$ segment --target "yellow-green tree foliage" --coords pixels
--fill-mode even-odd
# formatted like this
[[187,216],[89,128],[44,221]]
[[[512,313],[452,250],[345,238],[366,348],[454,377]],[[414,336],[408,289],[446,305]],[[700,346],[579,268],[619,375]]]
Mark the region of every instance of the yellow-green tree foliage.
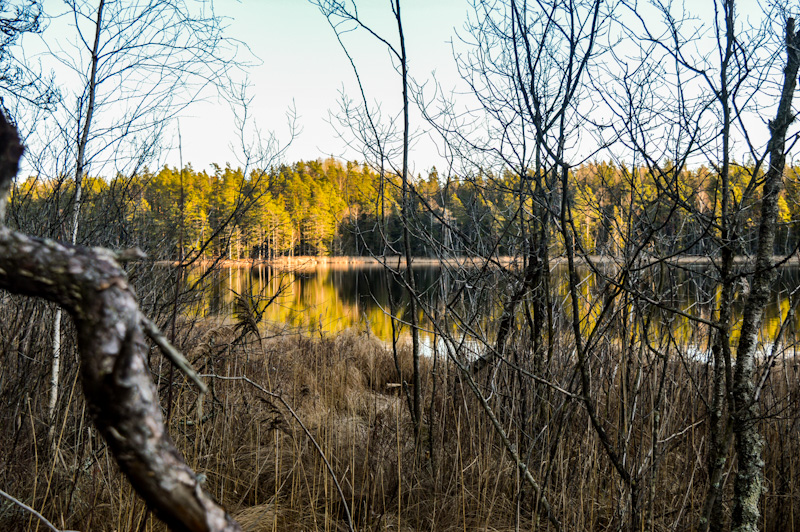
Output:
[[[366,164],[329,159],[299,162],[250,171],[214,165],[210,171],[196,171],[190,164],[182,169],[166,166],[155,172],[145,170],[133,176],[88,177],[85,182],[81,232],[92,241],[113,247],[140,246],[156,257],[194,256],[267,259],[289,255],[360,255],[394,253],[403,231],[399,214],[400,186],[396,175],[381,175]],[[649,251],[702,255],[716,246],[707,245],[717,237],[721,205],[719,178],[712,167],[678,168],[670,162],[651,167],[630,167],[619,163],[595,161],[570,170],[568,195],[582,253],[614,255],[621,252],[627,239],[639,240],[643,233],[657,229]],[[473,175],[442,178],[435,169],[412,179],[412,254],[422,256],[492,252],[513,255],[521,251],[514,248],[522,213],[533,213],[531,201],[520,203],[519,189],[524,180],[510,171],[479,170]],[[74,187],[69,179],[31,177],[18,182],[13,192],[9,223],[43,236],[62,239]],[[749,185],[763,173],[750,165],[733,164],[731,174],[731,200],[736,213],[742,252],[751,244],[760,199]],[[779,229],[775,253],[790,253],[798,243],[797,221],[800,217],[800,179],[796,167],[787,171],[786,188],[780,201]],[[551,255],[558,255],[562,249],[554,237]]]

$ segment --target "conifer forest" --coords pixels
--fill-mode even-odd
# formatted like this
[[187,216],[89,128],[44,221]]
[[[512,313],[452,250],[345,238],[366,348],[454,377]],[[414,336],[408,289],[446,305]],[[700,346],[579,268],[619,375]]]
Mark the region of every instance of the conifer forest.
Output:
[[[800,174],[796,88],[800,79],[800,4],[787,1],[702,0],[691,4],[653,0],[315,0],[245,3],[222,0],[0,0],[0,424],[0,529],[27,531],[418,531],[800,531]],[[255,121],[291,77],[306,75],[299,51],[309,49],[342,68],[313,78],[318,97],[338,89],[338,101],[323,118],[341,156],[303,144],[305,111],[287,110],[288,130]],[[264,24],[256,33],[282,35],[291,18],[306,17],[310,33],[273,50],[242,29],[241,11]],[[447,41],[447,69],[425,72],[422,48],[435,57],[435,40]],[[204,167],[189,158],[205,152],[219,160]],[[436,28],[446,14],[458,21],[455,28]],[[230,135],[213,121],[223,116],[233,124]],[[268,84],[256,74],[270,68]]]

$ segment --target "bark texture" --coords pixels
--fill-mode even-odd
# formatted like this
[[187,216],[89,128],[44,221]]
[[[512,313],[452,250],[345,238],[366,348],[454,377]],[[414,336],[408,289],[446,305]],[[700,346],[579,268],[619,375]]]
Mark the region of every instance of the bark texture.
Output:
[[[83,390],[97,427],[108,443],[121,469],[148,505],[172,530],[194,532],[240,531],[240,527],[203,489],[198,479],[174,445],[163,422],[157,391],[151,379],[146,361],[147,346],[143,330],[143,317],[139,310],[136,297],[114,252],[105,249],[79,247],[31,237],[15,232],[4,226],[0,218],[0,287],[13,293],[43,298],[61,305],[73,318],[78,334]],[[0,114],[0,207],[1,215],[10,183],[17,171],[22,149],[15,130]]]
[[776,274],[772,260],[778,213],[778,199],[783,186],[783,175],[785,163],[785,150],[787,129],[793,120],[792,101],[800,65],[800,33],[795,32],[794,18],[788,18],[786,28],[787,64],[785,68],[782,92],[775,120],[770,122],[769,163],[764,182],[755,271],[751,284],[752,288],[743,310],[741,332],[737,353],[733,387],[733,428],[739,467],[734,487],[734,506],[732,514],[732,530],[736,532],[754,532],[758,530],[759,504],[763,487],[763,461],[761,455],[763,440],[758,430],[759,410],[754,394],[755,387],[753,379],[758,336],[771,287]]

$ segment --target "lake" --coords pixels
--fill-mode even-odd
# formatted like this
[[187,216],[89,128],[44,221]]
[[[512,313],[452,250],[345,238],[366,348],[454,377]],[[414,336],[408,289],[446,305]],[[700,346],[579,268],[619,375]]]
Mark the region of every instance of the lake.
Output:
[[[407,316],[407,296],[401,281],[391,278],[379,266],[349,265],[323,266],[288,271],[264,265],[225,267],[211,273],[203,284],[203,299],[192,308],[192,313],[207,317],[236,318],[238,294],[248,297],[253,307],[263,314],[262,322],[304,334],[329,335],[350,328],[366,329],[388,343],[392,337],[391,308],[399,317]],[[494,338],[493,326],[503,311],[499,297],[506,285],[502,277],[496,274],[482,277],[481,286],[489,287],[480,291],[472,287],[467,269],[455,275],[439,266],[425,265],[412,267],[416,286],[428,308],[442,312],[444,299],[448,299],[456,312],[475,316],[474,325],[490,338]],[[680,269],[661,274],[660,278],[646,283],[662,302],[695,316],[711,320],[716,296],[714,285],[701,266],[692,270]],[[800,269],[796,265],[781,268],[765,317],[763,333],[772,339],[788,315],[800,282]],[[673,315],[669,317],[672,331],[702,358],[708,350],[698,338],[698,334],[707,338],[708,334],[685,317]],[[587,320],[591,319],[591,306],[599,301],[600,289],[593,274],[582,267],[580,291]],[[566,266],[553,266],[551,291],[556,308],[569,308]],[[797,329],[798,321],[795,315],[784,332],[784,339],[791,344]],[[431,350],[433,335],[428,331],[422,334],[425,352]],[[739,320],[743,298],[740,292],[734,307],[734,314]],[[429,322],[420,310],[420,323],[429,330]],[[558,320],[562,328],[568,327],[568,317],[563,316]],[[196,281],[200,272],[196,271],[188,276],[188,282]],[[401,336],[409,334],[407,326]]]

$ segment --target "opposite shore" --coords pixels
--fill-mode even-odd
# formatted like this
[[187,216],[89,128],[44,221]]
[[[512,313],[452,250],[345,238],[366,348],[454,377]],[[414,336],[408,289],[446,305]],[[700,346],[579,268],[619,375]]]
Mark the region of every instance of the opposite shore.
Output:
[[[269,259],[205,259],[194,261],[193,265],[208,267],[215,265],[223,267],[241,267],[268,266],[278,269],[291,270],[325,268],[340,269],[377,267],[406,268],[406,259],[398,255],[369,257],[349,256],[286,256]],[[487,260],[479,257],[455,257],[444,259],[432,257],[412,257],[412,265],[420,266],[483,267]],[[720,259],[704,256],[678,256],[664,259],[644,258],[636,262],[637,267],[662,263],[675,266],[700,266],[711,265]],[[623,258],[606,255],[590,255],[585,257],[576,257],[576,262],[583,264],[588,262],[600,266],[623,266]],[[520,257],[501,256],[492,258],[491,263],[495,266],[510,266],[523,264]],[[800,256],[795,254],[790,256],[773,256],[773,264],[800,266]],[[567,263],[567,257],[559,256],[550,259],[551,267]],[[745,264],[754,262],[754,257],[740,256],[735,258],[736,264]],[[177,262],[157,261],[162,265],[170,264],[176,266]]]

